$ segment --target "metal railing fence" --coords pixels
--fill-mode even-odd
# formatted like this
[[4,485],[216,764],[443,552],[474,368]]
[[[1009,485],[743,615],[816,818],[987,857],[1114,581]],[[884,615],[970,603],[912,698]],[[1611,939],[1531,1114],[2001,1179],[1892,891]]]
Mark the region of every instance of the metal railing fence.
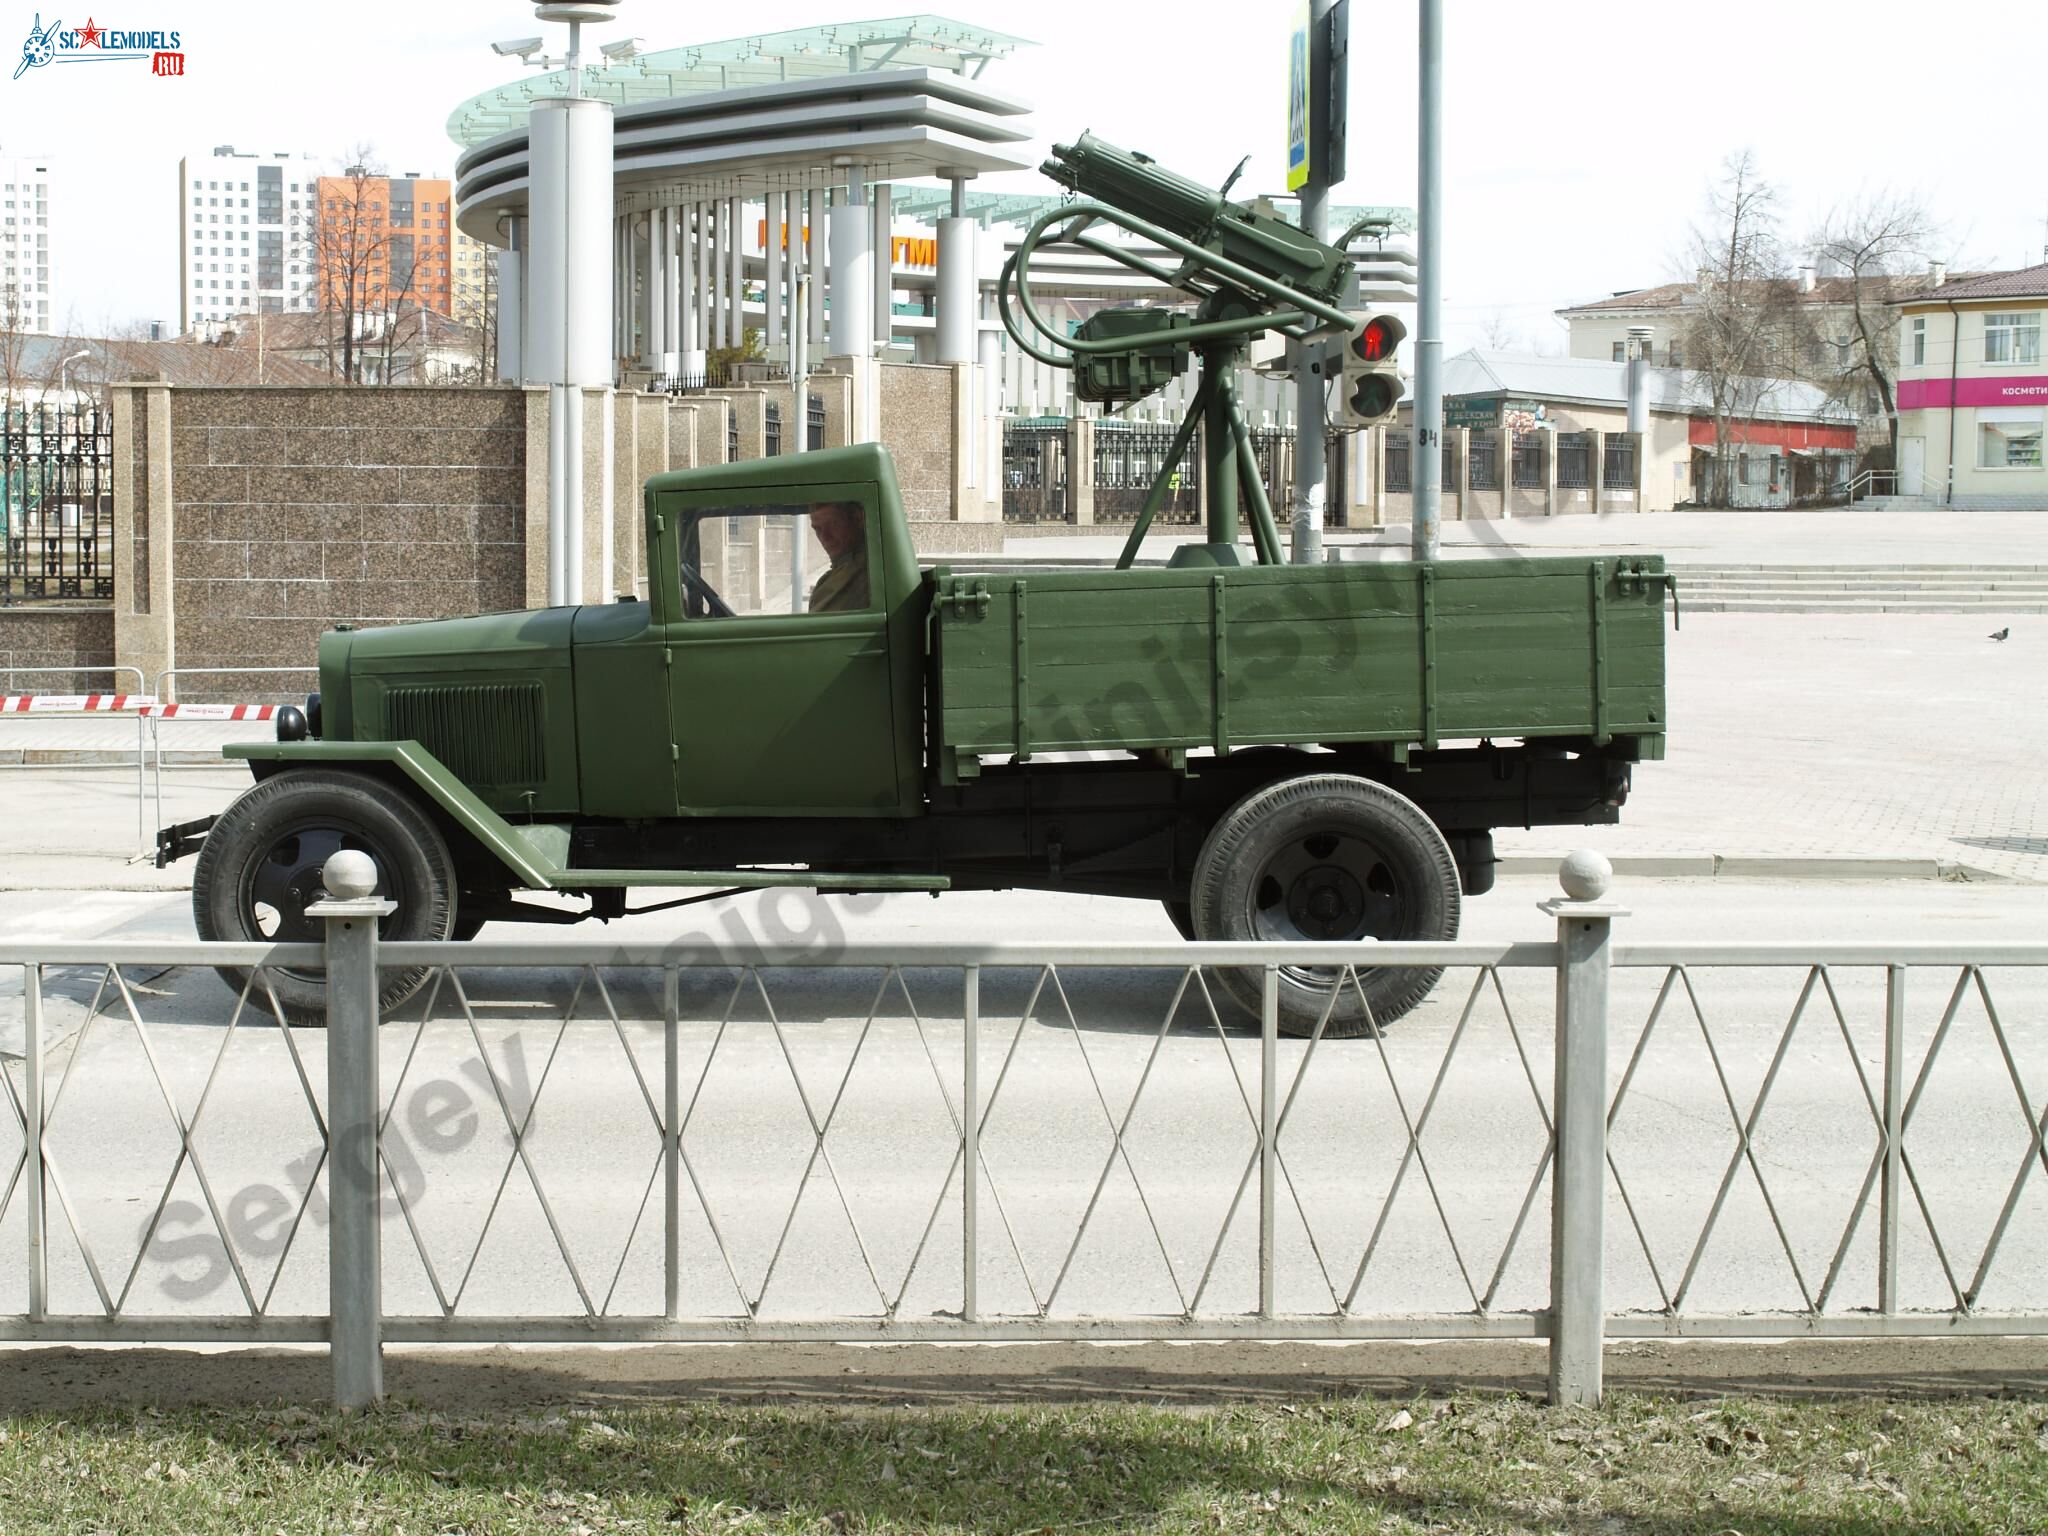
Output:
[[1072,522],[1074,515],[1069,487],[1068,428],[1062,423],[1005,423],[1003,437],[1003,505],[1005,520],[1024,522]]
[[[2048,944],[1615,943],[1619,910],[1596,897],[1552,902],[1556,942],[1374,945],[1375,965],[1451,968],[1425,1010],[1365,1039],[1278,1032],[1279,967],[1323,967],[1328,996],[1365,996],[1356,951],[1338,945],[872,945],[766,904],[767,944],[736,923],[674,943],[379,943],[376,901],[327,901],[325,947],[0,940],[0,966],[20,967],[23,1056],[5,1071],[0,1224],[22,1200],[26,1249],[0,1255],[0,1279],[26,1298],[0,1337],[49,1341],[331,1341],[342,1401],[375,1397],[381,1341],[1537,1337],[1549,1340],[1554,1398],[1597,1398],[1602,1338],[1654,1335],[1782,1337],[2048,1333],[2048,1089],[2036,1031],[2019,1027],[2048,979]],[[252,967],[226,1021],[191,1014],[164,967]],[[270,977],[324,967],[331,1027],[321,1035],[282,1026]],[[1250,968],[1263,1004],[1249,1029],[1215,986],[1215,967]],[[425,967],[424,994],[380,1022],[379,978]],[[306,1252],[326,1225],[326,1265]]]
[[97,405],[7,407],[0,399],[0,605],[45,601],[110,600],[114,594],[113,549],[113,462],[111,413]]
[[1556,469],[1556,486],[1561,489],[1581,489],[1590,487],[1591,461],[1591,435],[1584,432],[1561,432],[1555,435]]
[[[1093,436],[1093,500],[1096,523],[1132,522],[1137,518],[1169,453],[1178,428],[1173,422],[1105,419],[1095,421]],[[1203,520],[1202,484],[1205,432],[1198,426],[1170,483],[1168,493],[1154,520],[1155,526],[1194,526]]]

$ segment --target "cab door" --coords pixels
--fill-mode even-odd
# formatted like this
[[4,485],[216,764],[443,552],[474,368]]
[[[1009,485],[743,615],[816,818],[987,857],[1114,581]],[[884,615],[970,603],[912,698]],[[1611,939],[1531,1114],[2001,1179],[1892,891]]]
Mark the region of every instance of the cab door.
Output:
[[[664,524],[658,559],[676,561],[663,627],[679,813],[686,816],[901,815],[884,574],[876,545],[876,488],[869,484],[664,493],[656,506]],[[849,508],[859,508],[858,539],[834,562],[813,523],[846,522]]]

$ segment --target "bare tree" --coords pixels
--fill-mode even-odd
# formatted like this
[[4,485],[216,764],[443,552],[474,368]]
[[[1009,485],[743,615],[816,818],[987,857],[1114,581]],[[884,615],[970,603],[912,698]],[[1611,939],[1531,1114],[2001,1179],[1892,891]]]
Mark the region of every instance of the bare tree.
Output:
[[366,318],[383,308],[388,294],[389,221],[383,193],[384,179],[368,144],[352,149],[340,177],[323,178],[314,213],[313,240],[320,306],[328,318],[328,367],[346,383],[361,383],[362,339]]
[[1504,309],[1495,306],[1480,323],[1480,335],[1484,347],[1491,351],[1509,351],[1521,344],[1523,338],[1519,329],[1512,324]]
[[1727,505],[1733,484],[1731,447],[1737,425],[1753,418],[1764,389],[1764,375],[1784,368],[1788,340],[1796,330],[1795,285],[1789,277],[1777,233],[1777,192],[1761,175],[1752,152],[1745,149],[1725,159],[1720,178],[1709,188],[1703,220],[1691,228],[1688,244],[1698,286],[1683,329],[1683,353],[1708,392],[1715,438],[1709,503]]
[[1885,307],[1896,278],[1921,265],[1942,233],[1923,202],[1911,193],[1880,191],[1856,197],[1832,209],[1813,237],[1816,258],[1838,269],[1845,286],[1851,327],[1851,353],[1843,373],[1850,378],[1866,378],[1875,389],[1887,420],[1891,464],[1895,464],[1898,430],[1895,383],[1898,362],[1896,328]]
[[30,334],[28,303],[12,283],[0,289],[0,411],[12,410],[16,406],[19,393],[29,381],[27,377],[27,360]]

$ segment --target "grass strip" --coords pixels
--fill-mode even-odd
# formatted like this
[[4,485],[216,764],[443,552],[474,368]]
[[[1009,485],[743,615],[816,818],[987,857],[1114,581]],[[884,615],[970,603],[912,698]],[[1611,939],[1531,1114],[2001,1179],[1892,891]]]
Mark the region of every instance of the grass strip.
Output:
[[6,1420],[0,1437],[0,1532],[386,1532],[408,1536],[616,1532],[1468,1532],[1741,1536],[1853,1536],[1899,1532],[2048,1532],[2048,1404],[2015,1399],[1883,1400],[1676,1399],[1618,1394],[1600,1411],[1554,1411],[1520,1398],[1340,1399],[1188,1409],[1132,1403],[904,1408],[688,1406],[582,1408],[479,1417],[395,1407],[351,1417],[292,1408],[99,1411]]

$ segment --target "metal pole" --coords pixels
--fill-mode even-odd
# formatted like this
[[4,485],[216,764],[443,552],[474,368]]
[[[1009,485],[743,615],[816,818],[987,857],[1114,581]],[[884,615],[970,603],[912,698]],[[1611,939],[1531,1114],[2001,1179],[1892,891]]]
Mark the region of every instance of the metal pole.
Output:
[[[808,451],[808,400],[807,377],[810,335],[808,324],[803,322],[813,281],[812,272],[800,271],[795,274],[794,302],[791,335],[792,427],[790,452],[800,454]],[[793,522],[791,545],[791,612],[803,612],[805,573],[805,530],[803,518]]]
[[1417,560],[1434,560],[1439,554],[1441,504],[1442,386],[1442,0],[1420,0],[1420,82],[1418,244],[1419,301],[1413,419],[1414,441],[1411,554]]
[[30,963],[24,966],[24,1148],[27,1204],[26,1211],[29,1268],[28,1287],[28,1315],[30,1322],[42,1322],[47,1310],[47,1248],[43,1146],[44,1092],[43,1027],[41,990],[42,966]]
[[1259,1311],[1262,1318],[1272,1318],[1275,1310],[1275,1179],[1277,1164],[1277,1072],[1278,968],[1268,965],[1263,972],[1261,1030],[1259,1209]]
[[1606,1147],[1608,992],[1613,919],[1627,910],[1604,899],[1612,869],[1600,855],[1580,851],[1567,858],[1559,873],[1566,897],[1541,904],[1557,921],[1558,964],[1554,1094],[1555,1139],[1551,1235],[1549,1397],[1553,1405],[1598,1405],[1602,1394],[1604,1310],[1604,1220]]
[[[1292,505],[1291,558],[1295,564],[1320,564],[1327,493],[1325,401],[1325,377],[1313,359],[1303,354],[1295,363],[1296,427],[1294,496]],[[1329,180],[1326,174],[1331,103],[1317,99],[1312,88],[1308,118],[1308,178],[1300,190],[1300,215],[1302,232],[1317,241],[1327,241]],[[1327,32],[1336,0],[1311,0],[1309,24],[1312,39]]]
[[376,869],[368,854],[347,849],[329,858],[322,875],[329,898],[310,906],[308,913],[324,920],[328,1003],[327,1033],[330,1231],[329,1235],[330,1348],[336,1406],[345,1409],[373,1406],[383,1397],[381,1342],[381,1262],[379,1210],[378,924],[397,904],[375,897]]
[[679,969],[673,965],[664,969],[664,1144],[664,1315],[671,1320],[679,1316],[680,1262],[680,1162]]
[[1905,1181],[1903,1158],[1903,1120],[1905,1100],[1905,968],[1897,965],[1887,968],[1883,1109],[1884,1121],[1883,1161],[1880,1195],[1879,1313],[1887,1317],[1896,1313],[1898,1301],[1900,1207]]
[[980,1100],[978,1062],[979,1048],[980,966],[964,966],[963,1089],[962,1106],[963,1210],[963,1320],[970,1323],[978,1321],[978,1213]]

